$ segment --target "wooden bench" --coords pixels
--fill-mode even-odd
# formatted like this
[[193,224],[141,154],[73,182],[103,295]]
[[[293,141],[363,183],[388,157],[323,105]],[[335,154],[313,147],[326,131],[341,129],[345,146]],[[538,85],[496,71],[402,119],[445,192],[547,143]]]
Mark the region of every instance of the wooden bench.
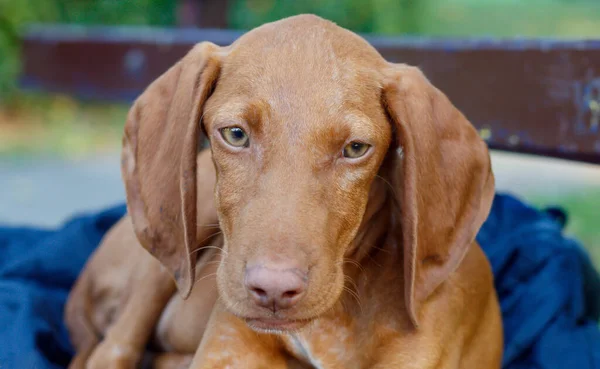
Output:
[[[365,36],[389,61],[406,63],[419,66],[436,86],[442,89],[479,129],[481,135],[493,149],[555,157],[600,164],[600,41],[569,41],[520,39],[506,40],[482,39],[458,39],[398,38]],[[205,40],[226,46],[239,37],[242,32],[214,29],[166,29],[115,27],[30,26],[24,36],[23,51],[24,63],[21,85],[26,89],[62,92],[84,98],[131,101],[151,82],[187,52],[193,44]]]

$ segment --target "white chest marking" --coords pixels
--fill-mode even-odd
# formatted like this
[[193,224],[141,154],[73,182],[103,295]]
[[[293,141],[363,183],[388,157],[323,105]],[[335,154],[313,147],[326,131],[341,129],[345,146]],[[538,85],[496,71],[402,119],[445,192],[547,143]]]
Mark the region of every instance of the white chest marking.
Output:
[[306,341],[299,336],[294,335],[290,335],[291,340],[296,350],[300,352],[304,357],[308,361],[317,369],[324,369],[321,362],[311,354],[311,350]]

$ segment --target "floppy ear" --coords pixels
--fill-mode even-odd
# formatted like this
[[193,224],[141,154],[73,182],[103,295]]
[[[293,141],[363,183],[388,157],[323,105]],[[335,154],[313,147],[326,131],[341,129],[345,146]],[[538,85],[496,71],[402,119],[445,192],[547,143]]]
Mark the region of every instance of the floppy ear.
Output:
[[[125,183],[128,211],[131,216],[135,231],[140,243],[170,271],[182,296],[187,297],[192,287],[196,257],[194,250],[199,242],[197,232],[197,156],[201,140],[200,123],[202,108],[214,87],[220,70],[219,47],[211,43],[205,42],[197,45],[181,60],[151,84],[136,101],[128,114],[123,141],[122,162],[122,175]],[[214,182],[213,177],[206,180]]]
[[399,218],[404,252],[404,275],[406,308],[413,323],[418,327],[420,306],[448,277],[459,265],[474,241],[476,234],[488,215],[494,195],[494,181],[487,147],[468,120],[457,110],[443,93],[433,86],[417,68],[404,65],[390,65],[383,88],[384,104],[393,124],[397,142],[396,165],[391,179],[399,198]]

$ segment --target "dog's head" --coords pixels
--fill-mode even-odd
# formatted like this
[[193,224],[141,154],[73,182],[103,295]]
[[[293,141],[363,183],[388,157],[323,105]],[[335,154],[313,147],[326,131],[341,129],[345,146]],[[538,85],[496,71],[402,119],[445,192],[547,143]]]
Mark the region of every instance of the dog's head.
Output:
[[[295,328],[321,315],[338,301],[344,286],[344,260],[354,250],[357,233],[384,207],[392,224],[387,241],[403,246],[405,300],[410,317],[417,325],[420,304],[453,272],[464,256],[490,209],[494,188],[487,148],[469,122],[416,68],[386,62],[364,39],[316,16],[299,16],[258,27],[225,49],[205,42],[195,47],[181,62],[156,81],[135,104],[127,122],[123,166],[129,206],[140,242],[160,259],[172,272],[182,293],[188,294],[193,278],[194,253],[202,220],[198,220],[196,157],[200,132],[205,132],[211,143],[212,156],[217,175],[214,200],[225,242],[217,279],[221,297],[230,311],[246,320],[255,329],[280,330]],[[375,186],[377,176],[385,186]]]

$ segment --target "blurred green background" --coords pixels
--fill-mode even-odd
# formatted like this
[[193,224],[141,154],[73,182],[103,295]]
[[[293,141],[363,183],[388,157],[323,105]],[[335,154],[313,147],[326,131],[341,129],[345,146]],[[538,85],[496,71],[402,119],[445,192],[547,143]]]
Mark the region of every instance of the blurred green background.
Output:
[[[16,86],[21,65],[19,35],[28,23],[64,23],[86,25],[145,25],[165,27],[175,27],[189,24],[182,20],[191,0],[0,0],[0,158],[39,157],[58,157],[66,160],[117,152],[120,144],[121,131],[128,105],[93,101],[80,101],[68,96],[21,92]],[[315,13],[357,32],[393,35],[462,36],[582,38],[600,38],[600,0],[375,0],[371,1],[349,0],[230,0],[227,4],[227,27],[238,29],[249,29],[266,22],[299,13]],[[562,188],[549,194],[536,191],[535,185],[520,192],[536,205],[558,204],[564,206],[571,215],[569,230],[584,242],[600,266],[600,192],[597,167],[580,166],[583,175],[579,186]],[[519,173],[512,171],[514,181],[518,181]],[[511,174],[510,169],[499,168],[500,172]],[[572,167],[580,164],[568,163]]]
[[[600,36],[600,1],[594,0],[371,0],[228,0],[228,28],[250,29],[263,23],[299,13],[312,13],[320,15],[357,32],[394,35],[465,36],[585,38]],[[166,27],[175,27],[182,23],[180,19],[189,0],[0,0],[0,100],[5,102],[15,90],[15,79],[19,70],[19,34],[26,23],[62,23],[86,25],[146,25]]]

